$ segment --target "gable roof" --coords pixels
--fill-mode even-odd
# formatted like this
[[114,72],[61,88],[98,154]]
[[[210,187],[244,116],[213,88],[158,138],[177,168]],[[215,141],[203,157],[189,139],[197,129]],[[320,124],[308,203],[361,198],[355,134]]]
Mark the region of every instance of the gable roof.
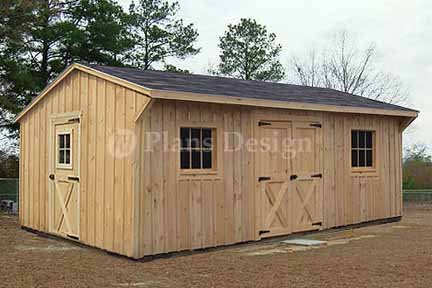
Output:
[[167,99],[227,104],[248,105],[253,106],[320,111],[386,115],[410,117],[417,117],[419,112],[415,110],[354,95],[331,89],[258,81],[245,80],[222,77],[148,70],[142,70],[134,68],[93,65],[84,65],[75,63],[67,68],[50,84],[16,117],[15,121],[19,121],[23,116],[69,74],[76,69],[121,85],[155,99]]
[[97,65],[90,65],[89,67],[101,72],[123,79],[141,86],[156,90],[185,92],[212,95],[222,95],[250,99],[259,99],[277,101],[283,101],[327,105],[342,106],[362,108],[370,108],[400,111],[405,111],[418,112],[418,111],[403,107],[374,100],[331,89],[295,85],[260,81],[254,81],[203,75],[186,74],[169,72],[148,70],[145,71],[134,68],[105,66]]

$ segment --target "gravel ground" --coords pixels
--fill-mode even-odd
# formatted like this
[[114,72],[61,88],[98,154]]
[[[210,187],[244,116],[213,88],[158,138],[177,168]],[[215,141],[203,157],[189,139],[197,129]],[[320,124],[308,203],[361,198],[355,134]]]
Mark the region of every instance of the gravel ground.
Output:
[[0,287],[249,287],[432,287],[432,204],[410,204],[405,206],[405,215],[401,222],[380,225],[338,232],[326,232],[307,237],[328,241],[327,245],[314,248],[305,248],[272,242],[247,244],[224,249],[218,249],[208,252],[169,257],[146,262],[134,261],[121,257],[109,255],[103,251],[79,246],[62,241],[49,239],[21,230],[15,217],[0,214]]

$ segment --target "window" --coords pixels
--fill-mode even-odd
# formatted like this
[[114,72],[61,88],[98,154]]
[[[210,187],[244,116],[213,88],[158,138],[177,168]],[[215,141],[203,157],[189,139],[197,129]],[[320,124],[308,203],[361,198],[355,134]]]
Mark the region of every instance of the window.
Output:
[[181,142],[180,155],[180,169],[210,169],[215,168],[213,163],[214,161],[213,144],[213,140],[214,129],[210,128],[191,128],[182,127],[180,130],[180,138]]
[[373,131],[356,130],[352,130],[351,140],[352,156],[352,168],[374,168],[374,138],[375,132]]
[[69,133],[61,133],[63,134],[58,134],[58,158],[57,163],[61,166],[71,166],[71,134]]

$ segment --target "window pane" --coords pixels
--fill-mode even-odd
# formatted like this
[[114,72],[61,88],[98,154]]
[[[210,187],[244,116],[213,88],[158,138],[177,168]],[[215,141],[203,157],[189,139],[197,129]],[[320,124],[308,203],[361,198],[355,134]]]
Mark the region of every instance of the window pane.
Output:
[[201,167],[201,151],[199,150],[193,150],[192,153],[192,169],[200,169]]
[[64,164],[65,162],[65,157],[64,150],[59,150],[59,164]]
[[202,158],[203,156],[203,167],[201,168],[208,169],[212,168],[212,152],[210,151],[203,151]]
[[181,169],[189,169],[190,167],[190,151],[188,150],[181,150],[180,155],[180,161]]
[[66,134],[64,135],[65,139],[65,146],[66,148],[70,148],[70,134]]
[[358,150],[352,150],[352,167],[358,167]]
[[59,143],[59,148],[64,148],[65,146],[64,139],[64,135],[58,135]]
[[359,148],[365,148],[365,133],[367,132],[363,131],[359,131]]
[[359,167],[363,167],[367,166],[364,164],[366,164],[365,159],[365,150],[359,150],[359,160],[358,164],[359,162]]
[[367,150],[366,153],[366,166],[369,167],[373,167],[373,151],[371,150]]
[[202,129],[202,147],[205,148],[211,148],[212,144],[212,130],[210,129]]
[[190,147],[189,142],[190,137],[189,136],[190,128],[182,128],[180,129],[181,147],[183,148]]
[[366,148],[370,148],[371,150],[372,146],[372,142],[373,143],[372,139],[373,139],[372,133],[371,131],[367,131],[366,134]]
[[199,128],[191,128],[191,147],[193,148],[197,148],[201,147],[201,129]]
[[65,153],[65,164],[70,164],[71,162],[71,156],[70,152],[71,152],[70,150],[66,150],[64,151]]
[[358,148],[358,131],[352,131],[352,148]]

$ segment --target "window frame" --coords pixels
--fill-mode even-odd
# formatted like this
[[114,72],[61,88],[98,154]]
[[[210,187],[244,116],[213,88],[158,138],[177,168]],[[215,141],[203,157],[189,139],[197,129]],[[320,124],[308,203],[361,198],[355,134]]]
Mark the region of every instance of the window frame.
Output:
[[[56,149],[56,161],[55,161],[57,170],[58,169],[65,169],[72,170],[73,168],[73,133],[72,129],[62,129],[61,131],[57,131],[56,134],[56,144],[57,142]],[[68,149],[70,152],[70,159],[69,163],[60,163],[60,156],[59,158],[60,153],[60,149],[62,149],[65,151]],[[68,148],[60,148],[60,144],[59,137],[62,135],[69,135],[70,139],[70,147]]]
[[[370,173],[375,174],[377,171],[377,134],[376,130],[372,129],[358,128],[352,128],[351,130],[350,128],[349,143],[349,155],[351,172],[356,173]],[[357,167],[353,167],[352,164],[353,161],[352,152],[354,149],[359,150],[363,150],[360,148],[353,148],[352,138],[352,134],[354,131],[361,132],[371,132],[372,134],[372,149],[371,147],[372,155],[372,166]],[[363,148],[364,151],[368,150],[368,148]]]
[[[195,123],[185,122],[183,123],[179,123],[176,128],[177,128],[178,150],[176,151],[177,155],[177,169],[179,176],[209,175],[218,175],[220,171],[219,166],[219,155],[218,151],[220,146],[219,139],[220,128],[216,125],[205,123]],[[212,149],[211,147],[212,167],[210,168],[181,168],[181,149],[182,151],[181,142],[181,128],[190,128],[211,129],[212,133]]]

